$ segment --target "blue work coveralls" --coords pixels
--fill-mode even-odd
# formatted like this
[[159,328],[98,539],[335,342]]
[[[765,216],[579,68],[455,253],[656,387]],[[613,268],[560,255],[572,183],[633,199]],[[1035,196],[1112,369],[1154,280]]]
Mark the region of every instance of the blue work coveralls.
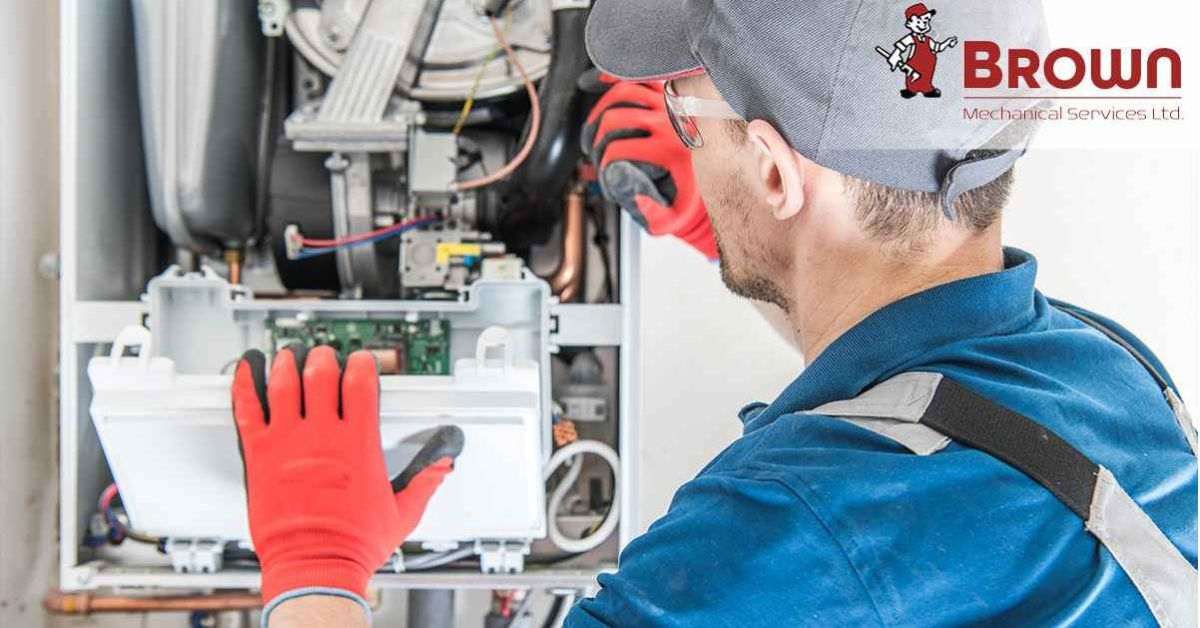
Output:
[[[1077,625],[1154,625],[1148,607],[1114,558],[1058,498],[1013,467],[978,450],[954,443],[934,455],[916,456],[893,441],[839,419],[799,414],[828,402],[853,398],[874,384],[906,371],[938,371],[989,399],[1040,422],[1110,471],[1193,566],[1197,555],[1197,466],[1187,442],[1153,377],[1121,346],[1053,306],[1035,289],[1036,261],[1026,252],[1008,248],[1003,272],[952,282],[903,299],[875,313],[840,337],[770,404],[750,404],[740,414],[745,433],[676,493],[667,513],[621,553],[618,572],[600,576],[601,592],[572,609],[565,626],[933,626],[981,624],[1012,626]],[[1107,319],[1102,319],[1164,372],[1143,344]]]

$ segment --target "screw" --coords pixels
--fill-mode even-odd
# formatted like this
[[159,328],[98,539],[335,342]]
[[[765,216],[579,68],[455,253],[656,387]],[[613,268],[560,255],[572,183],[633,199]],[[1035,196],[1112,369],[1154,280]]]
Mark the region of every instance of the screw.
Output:
[[44,254],[39,258],[38,265],[39,274],[46,279],[58,280],[61,275],[61,261],[57,252],[49,252]]

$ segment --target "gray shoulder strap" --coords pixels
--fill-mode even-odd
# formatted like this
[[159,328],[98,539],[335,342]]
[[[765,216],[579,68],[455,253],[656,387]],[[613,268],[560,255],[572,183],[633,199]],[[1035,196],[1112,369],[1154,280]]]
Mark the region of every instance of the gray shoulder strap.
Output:
[[[804,413],[837,418],[892,440],[920,455],[929,455],[945,447],[951,440],[946,434],[953,434],[965,444],[980,449],[1017,468],[1050,490],[1082,518],[1086,528],[1105,546],[1135,585],[1159,625],[1189,627],[1197,626],[1197,571],[1106,468],[1095,464],[1047,429],[968,390],[940,374],[915,372],[898,375],[869,389],[856,398],[828,403]],[[1186,409],[1169,393],[1168,398],[1176,415],[1186,417]],[[1045,451],[1038,451],[1043,444],[1051,447]]]
[[875,386],[854,399],[830,402],[803,414],[828,416],[840,419],[894,441],[919,455],[929,455],[942,449],[952,442],[950,438],[919,422],[930,404],[943,376],[938,373],[913,372],[898,375]]
[[1195,627],[1197,623],[1198,603],[1196,592],[1198,581],[1197,571],[1156,524],[1123,488],[1107,468],[1100,467],[1089,513],[1084,525],[1109,551],[1134,584],[1160,626],[1169,627]]
[[1195,428],[1195,424],[1188,409],[1182,400],[1172,388],[1168,387],[1164,389],[1164,394],[1175,415],[1178,424],[1194,455],[1197,451],[1197,433]]

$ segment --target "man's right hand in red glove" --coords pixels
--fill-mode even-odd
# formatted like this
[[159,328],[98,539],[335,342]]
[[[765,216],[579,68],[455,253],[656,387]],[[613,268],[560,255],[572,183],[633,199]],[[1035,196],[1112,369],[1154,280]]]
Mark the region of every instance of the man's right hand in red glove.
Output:
[[[374,358],[364,350],[349,355],[343,372],[333,348],[322,346],[306,351],[301,347],[278,350],[267,379],[263,353],[251,350],[238,363],[232,390],[232,403],[244,465],[251,538],[261,565],[265,620],[280,602],[315,606],[297,626],[349,625],[345,613],[356,614],[356,624],[367,619],[349,600],[364,607],[367,582],[416,526],[428,502],[461,451],[464,437],[457,427],[439,427],[401,475],[389,480],[381,445],[379,415],[379,381]],[[280,625],[284,616],[295,615],[282,606],[270,625]]]
[[620,205],[653,235],[672,235],[684,241],[710,259],[716,259],[718,255],[708,215],[696,186],[689,151],[680,141],[672,128],[666,111],[662,84],[618,82],[609,89],[592,110],[583,129],[582,146],[596,168],[600,184],[606,198]]

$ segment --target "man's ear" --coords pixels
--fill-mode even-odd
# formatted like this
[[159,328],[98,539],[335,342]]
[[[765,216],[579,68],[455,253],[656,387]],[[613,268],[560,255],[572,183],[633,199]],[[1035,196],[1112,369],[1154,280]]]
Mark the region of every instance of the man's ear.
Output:
[[805,166],[803,162],[779,132],[770,123],[760,119],[749,122],[747,129],[748,138],[758,152],[756,169],[762,186],[766,191],[765,199],[772,208],[774,217],[778,220],[786,220],[796,215],[805,204]]

